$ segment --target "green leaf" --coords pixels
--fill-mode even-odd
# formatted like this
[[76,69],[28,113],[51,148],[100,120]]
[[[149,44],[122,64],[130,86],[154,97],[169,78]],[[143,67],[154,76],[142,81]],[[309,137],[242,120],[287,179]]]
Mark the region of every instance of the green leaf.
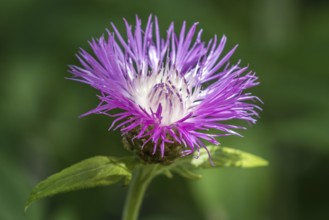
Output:
[[194,172],[192,172],[196,169],[192,167],[192,169],[191,170],[191,166],[177,166],[172,169],[172,172],[174,172],[178,174],[183,177],[194,180],[197,180],[202,178],[202,175]]
[[67,168],[66,168],[59,172],[52,175],[35,186],[28,199],[25,206],[25,212],[31,203],[36,200],[49,196],[71,191],[101,186],[105,186],[113,184],[123,179],[126,185],[130,182],[132,175],[131,171],[134,163],[133,158],[118,158],[102,156],[96,156],[82,161]]
[[230,148],[226,147],[220,147],[211,145],[207,146],[213,165],[210,163],[209,158],[208,152],[204,149],[200,149],[200,154],[198,158],[194,157],[190,163],[196,167],[204,168],[223,167],[231,167],[250,168],[254,167],[267,166],[268,162],[264,159],[258,156],[235,149]]
[[164,175],[168,178],[173,178],[173,174],[171,173],[170,169],[163,169],[162,174]]

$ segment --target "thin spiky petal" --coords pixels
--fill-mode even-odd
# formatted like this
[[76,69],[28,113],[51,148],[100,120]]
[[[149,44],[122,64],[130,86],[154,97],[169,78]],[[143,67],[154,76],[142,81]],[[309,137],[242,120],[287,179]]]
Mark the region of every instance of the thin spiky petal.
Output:
[[[94,109],[83,115],[102,114],[115,118],[110,128],[119,129],[124,135],[138,128],[133,139],[144,139],[143,146],[149,143],[153,145],[153,154],[159,152],[164,157],[166,144],[176,142],[187,148],[180,154],[187,155],[205,146],[202,140],[215,144],[219,144],[215,137],[231,135],[240,135],[234,130],[246,128],[230,124],[230,120],[238,119],[252,123],[256,123],[260,107],[255,103],[260,101],[258,97],[243,91],[258,84],[258,78],[252,71],[248,71],[248,67],[240,67],[239,62],[232,65],[228,62],[238,46],[236,46],[227,53],[223,54],[227,38],[223,36],[219,41],[217,35],[206,43],[201,40],[202,30],[197,31],[198,23],[194,23],[189,29],[184,21],[178,36],[174,31],[173,22],[168,28],[166,38],[160,38],[160,29],[157,17],[150,16],[144,30],[141,21],[136,15],[136,23],[134,29],[125,19],[126,35],[126,40],[113,23],[111,24],[113,32],[107,30],[108,38],[101,36],[98,40],[93,39],[90,43],[94,56],[82,49],[77,56],[82,66],[70,66],[70,71],[74,76],[74,80],[87,84],[100,91],[100,104]],[[114,115],[110,113],[114,109],[119,109],[123,112]],[[210,129],[217,130],[216,134],[210,133]]]

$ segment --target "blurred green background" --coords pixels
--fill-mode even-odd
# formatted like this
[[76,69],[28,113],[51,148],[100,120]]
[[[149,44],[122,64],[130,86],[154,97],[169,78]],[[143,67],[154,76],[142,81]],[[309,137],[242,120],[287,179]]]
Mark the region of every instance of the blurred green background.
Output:
[[0,126],[0,220],[7,220],[61,220],[120,219],[123,204],[127,189],[119,184],[113,186],[63,194],[34,203],[24,217],[23,206],[33,186],[47,176],[83,159],[96,155],[127,155],[121,147],[120,133],[106,131],[112,119],[99,115],[93,115],[79,120],[79,115],[97,106],[96,90],[64,78],[69,76],[67,64],[79,64],[74,56],[79,47],[88,48],[87,40],[100,36],[112,21],[123,31],[122,16],[133,22],[136,14],[145,21],[150,13],[157,15],[163,32],[171,21],[175,21],[177,30],[185,19],[190,25],[198,20],[204,31],[203,39],[208,40],[215,34],[228,36],[226,51],[236,44],[240,45],[233,58],[234,63],[241,58],[243,64],[256,71],[262,84],[253,90],[265,103],[259,122],[242,133],[245,138],[233,137],[220,139],[223,145],[238,148],[262,156],[270,161],[270,167],[253,169],[216,169],[205,172],[203,180],[190,182],[178,176],[171,180],[164,177],[157,177],[147,192],[140,218],[144,220],[181,219],[234,220],[290,220],[329,219],[329,175],[329,128],[329,70],[328,66],[329,36],[329,0],[247,0],[227,1],[197,0],[133,0],[129,1],[111,0],[52,0],[0,0],[0,89],[1,95]]

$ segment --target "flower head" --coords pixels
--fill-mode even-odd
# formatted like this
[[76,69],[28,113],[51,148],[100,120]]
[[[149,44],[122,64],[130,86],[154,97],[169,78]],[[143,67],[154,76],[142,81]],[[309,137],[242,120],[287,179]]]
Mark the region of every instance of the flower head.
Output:
[[[75,80],[88,84],[100,91],[100,102],[98,106],[85,114],[103,114],[115,118],[110,128],[120,129],[123,135],[128,138],[128,142],[138,148],[140,155],[156,156],[158,161],[175,151],[174,157],[188,155],[205,146],[203,140],[219,145],[216,136],[239,135],[235,130],[243,127],[230,124],[229,120],[238,119],[252,123],[256,123],[258,105],[249,102],[260,99],[244,90],[258,84],[256,75],[246,67],[240,67],[239,63],[232,65],[228,62],[237,47],[232,48],[227,54],[222,54],[226,41],[225,35],[219,41],[216,36],[208,42],[201,41],[202,29],[196,33],[197,23],[193,24],[187,31],[185,21],[178,36],[174,31],[174,26],[172,22],[167,31],[165,38],[161,38],[157,19],[150,16],[144,30],[140,20],[137,16],[134,29],[125,19],[126,31],[126,38],[121,35],[116,27],[112,23],[113,32],[107,31],[108,37],[101,36],[97,41],[93,39],[90,43],[94,56],[82,49],[77,57],[83,67],[71,66],[70,71],[74,76]],[[119,113],[111,113],[115,109],[121,109]]]

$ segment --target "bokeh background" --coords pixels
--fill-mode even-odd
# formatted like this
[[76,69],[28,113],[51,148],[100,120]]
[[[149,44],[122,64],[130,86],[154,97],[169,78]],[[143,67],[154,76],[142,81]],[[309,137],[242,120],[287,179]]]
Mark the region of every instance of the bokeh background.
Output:
[[258,123],[242,133],[245,138],[233,137],[220,139],[223,145],[238,148],[262,156],[270,161],[270,167],[251,169],[216,169],[205,171],[203,181],[188,181],[180,177],[169,179],[159,176],[148,189],[141,213],[141,220],[184,219],[231,220],[290,220],[329,219],[329,164],[329,54],[329,0],[246,0],[226,1],[200,0],[55,0],[0,0],[0,6],[0,179],[0,220],[61,220],[120,219],[122,209],[127,189],[120,184],[106,187],[73,192],[35,202],[25,216],[22,209],[30,191],[36,183],[47,176],[83,159],[96,155],[115,155],[120,156],[128,154],[121,148],[119,132],[107,132],[111,119],[98,114],[81,119],[77,117],[97,105],[96,91],[87,86],[65,79],[69,76],[67,64],[79,64],[74,56],[79,47],[88,48],[87,41],[102,34],[112,20],[123,31],[122,16],[133,22],[136,13],[145,21],[150,13],[157,14],[163,33],[171,21],[175,21],[177,30],[185,19],[189,25],[198,20],[204,31],[203,39],[208,40],[215,34],[220,35],[225,34],[228,38],[227,51],[236,44],[240,45],[232,60],[236,62],[241,58],[243,64],[256,71],[262,84],[253,90],[265,103]]

